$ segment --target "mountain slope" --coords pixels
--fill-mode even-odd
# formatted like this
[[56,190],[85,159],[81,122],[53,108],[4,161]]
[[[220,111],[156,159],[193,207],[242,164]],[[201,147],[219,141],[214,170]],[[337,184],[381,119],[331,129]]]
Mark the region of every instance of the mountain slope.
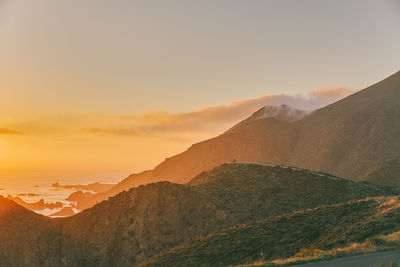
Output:
[[240,127],[235,127],[220,136],[210,140],[194,145],[185,152],[168,159],[154,169],[153,176],[168,178],[174,181],[183,181],[195,175],[201,170],[206,170],[235,158],[239,161],[269,162],[273,164],[284,164],[314,170],[319,170],[347,178],[354,178],[360,175],[372,166],[400,155],[400,81],[400,71],[382,81],[342,100],[316,111],[302,119],[294,122],[289,122],[275,118],[268,118],[255,120]]
[[[15,222],[8,216],[0,217],[0,226],[9,221],[18,227],[5,226],[0,228],[0,236],[13,238],[11,242],[0,247],[0,257],[13,266],[130,266],[162,251],[192,240],[197,237],[206,235],[236,225],[299,210],[372,196],[395,195],[399,192],[390,188],[383,188],[367,183],[359,183],[327,175],[315,173],[305,170],[249,164],[226,164],[199,175],[189,183],[185,185],[162,182],[140,186],[119,194],[88,209],[72,217],[56,219],[50,219],[39,215],[35,215],[21,207],[17,206],[27,217]],[[22,264],[19,260],[20,254],[29,254],[30,262]],[[37,255],[33,254],[30,246],[36,245]],[[16,250],[20,241],[25,243],[20,250]]]
[[289,165],[298,166],[308,169],[319,170],[347,178],[355,178],[364,173],[372,167],[386,161],[400,156],[400,71],[384,80],[344,99],[314,112],[300,121],[294,122],[300,130],[299,137],[295,147],[291,154]]
[[400,158],[393,159],[382,163],[369,170],[364,174],[357,178],[357,181],[365,181],[376,184],[380,185],[393,187],[399,189],[400,189]]
[[274,164],[282,164],[331,173],[346,178],[355,178],[377,164],[400,155],[400,93],[400,71],[384,80],[361,91],[326,107],[315,111],[309,115],[299,120],[289,120],[281,116],[258,116],[265,108],[255,113],[250,117],[218,137],[193,145],[187,151],[167,159],[155,168],[151,174],[153,179],[168,179],[175,182],[185,182],[192,177],[203,171],[234,159],[244,162],[268,162]]

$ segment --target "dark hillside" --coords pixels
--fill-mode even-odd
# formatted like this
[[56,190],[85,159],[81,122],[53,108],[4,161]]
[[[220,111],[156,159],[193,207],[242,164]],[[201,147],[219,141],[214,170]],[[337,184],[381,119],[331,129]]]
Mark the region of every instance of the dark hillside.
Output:
[[400,230],[400,214],[399,197],[386,198],[373,198],[357,201],[352,201],[331,206],[305,210],[274,217],[248,224],[240,225],[211,234],[204,238],[200,238],[190,242],[165,251],[158,255],[145,261],[137,266],[229,266],[254,262],[261,259],[268,260],[293,256],[303,248],[320,249],[329,249],[341,247],[357,242],[363,242],[367,240],[371,242],[378,242],[377,236],[389,234]]

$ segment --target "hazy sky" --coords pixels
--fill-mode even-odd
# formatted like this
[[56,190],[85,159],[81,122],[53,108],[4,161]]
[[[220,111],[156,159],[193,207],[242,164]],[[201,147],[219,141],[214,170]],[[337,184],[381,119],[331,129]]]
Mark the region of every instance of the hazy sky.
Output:
[[[337,0],[333,1],[314,0],[238,1],[167,1],[108,1],[0,0],[0,161],[0,170],[81,171],[95,169],[111,174],[118,171],[129,172],[151,167],[165,157],[181,151],[193,142],[215,135],[264,104],[294,101],[299,98],[272,100],[271,95],[303,96],[297,104],[303,106],[318,107],[380,80],[400,69],[400,1]],[[338,94],[328,101],[320,101],[310,92],[316,88],[340,89]],[[254,105],[228,104],[252,98]]]

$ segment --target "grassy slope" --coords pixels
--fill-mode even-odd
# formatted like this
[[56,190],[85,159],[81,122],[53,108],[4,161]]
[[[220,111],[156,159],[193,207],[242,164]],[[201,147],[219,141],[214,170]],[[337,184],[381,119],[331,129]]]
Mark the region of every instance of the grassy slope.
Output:
[[329,175],[310,172],[306,170],[281,167],[272,167],[254,164],[224,164],[210,171],[202,173],[192,180],[189,184],[207,196],[207,198],[214,202],[218,209],[235,218],[235,222],[243,223],[294,211],[352,200],[361,199],[370,196],[395,195],[399,192],[390,188],[381,187],[367,183],[359,183]]
[[[64,230],[82,244],[93,244],[93,248],[81,248],[87,252],[85,265],[117,263],[122,266],[137,262],[183,242],[187,242],[198,236],[202,236],[241,223],[245,223],[288,212],[335,203],[342,201],[364,198],[368,196],[393,195],[399,193],[389,188],[382,188],[366,183],[358,183],[330,176],[320,175],[304,170],[295,170],[288,168],[263,166],[252,164],[224,164],[208,172],[202,173],[186,185],[181,185],[163,182],[143,186],[118,195],[70,219]],[[83,255],[69,255],[73,262],[83,259]]]
[[271,261],[259,260],[249,264],[241,265],[241,266],[245,267],[255,266],[272,267],[293,265],[310,263],[311,262],[327,261],[339,258],[344,258],[359,255],[364,255],[370,253],[383,252],[397,250],[400,248],[400,232],[395,232],[390,234],[374,236],[370,238],[367,238],[363,243],[356,242],[344,247],[335,248],[326,250],[314,249],[302,249],[291,258],[277,259]]
[[204,238],[201,238],[166,251],[144,262],[143,265],[150,266],[223,266],[248,263],[262,259],[271,260],[278,258],[292,256],[303,248],[318,249],[326,250],[344,246],[357,242],[364,242],[368,239],[382,235],[387,235],[400,230],[400,197],[378,197],[301,211],[274,217],[248,224],[237,226],[211,234]]

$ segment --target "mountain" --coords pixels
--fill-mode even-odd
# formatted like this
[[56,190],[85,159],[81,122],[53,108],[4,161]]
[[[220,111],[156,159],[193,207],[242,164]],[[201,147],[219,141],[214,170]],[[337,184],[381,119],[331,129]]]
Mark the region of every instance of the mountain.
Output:
[[389,160],[375,166],[364,174],[357,178],[357,181],[365,181],[384,186],[388,186],[400,189],[400,158],[394,158],[396,159]]
[[[221,136],[193,145],[188,151],[168,159],[153,170],[145,171],[141,173],[131,175],[119,183],[109,190],[98,194],[74,193],[74,199],[77,203],[77,208],[84,209],[104,200],[124,190],[144,184],[160,181],[171,181],[177,183],[185,183],[198,174],[202,172],[224,163],[231,162],[236,158],[249,162],[256,162],[265,155],[273,151],[282,151],[285,155],[280,155],[280,157],[288,157],[285,153],[288,149],[283,147],[291,145],[283,141],[294,137],[295,133],[290,130],[290,124],[288,120],[293,121],[293,117],[289,115],[289,111],[294,113],[296,117],[304,116],[306,112],[298,110],[293,111],[286,106],[284,106],[278,111],[274,108],[269,109],[272,117],[266,116],[264,110],[262,117],[259,111],[255,113],[250,117],[243,121]],[[266,132],[270,133],[269,135],[275,137],[271,138],[262,134]],[[268,120],[270,123],[260,124],[259,120],[263,121]],[[278,115],[282,120],[277,119],[272,115]],[[279,160],[271,161],[269,162],[279,163]],[[180,168],[176,166],[182,164]],[[283,127],[287,130],[282,131]],[[264,146],[260,144],[268,144]]]
[[213,233],[209,235],[178,246],[165,251],[137,265],[139,266],[233,266],[260,261],[260,259],[269,260],[284,258],[292,256],[306,248],[314,250],[326,250],[348,246],[357,243],[369,242],[371,246],[375,244],[382,245],[384,241],[382,237],[393,233],[397,233],[400,229],[400,197],[385,197],[371,198],[300,211],[273,217],[251,223],[236,226]]
[[[269,258],[288,256],[302,247],[323,248],[344,245],[343,236],[351,241],[362,241],[372,236],[398,231],[398,198],[381,198],[352,202],[370,197],[399,195],[398,189],[380,185],[396,185],[395,176],[390,177],[397,169],[397,160],[400,156],[400,72],[377,84],[310,114],[284,106],[264,108],[217,137],[194,145],[185,152],[168,159],[152,170],[132,175],[106,191],[96,194],[78,192],[70,196],[84,211],[71,217],[52,219],[33,213],[7,199],[0,198],[0,238],[7,241],[0,244],[0,266],[131,266],[159,254],[147,263],[165,266],[177,263],[182,266],[191,254],[192,264],[234,264],[255,259],[259,249]],[[354,179],[362,177],[363,182],[350,181],[336,176]],[[175,182],[153,182],[167,179]]]
[[272,118],[282,121],[293,122],[297,121],[302,119],[311,113],[310,111],[303,110],[292,108],[285,104],[278,106],[265,106],[261,108],[255,112],[249,117],[235,125],[233,127],[231,130],[235,128],[239,128],[253,121],[256,121],[261,119]]
[[198,174],[224,163],[235,161],[242,162],[266,162],[276,165],[296,166],[302,168],[330,173],[344,178],[355,179],[369,170],[388,160],[400,157],[400,80],[400,71],[382,81],[335,103],[310,113],[305,111],[292,109],[285,105],[278,107],[265,107],[219,136],[193,145],[186,151],[165,160],[154,169],[130,176],[108,191],[97,194],[82,195],[76,198],[79,208],[84,209],[124,190],[147,183],[165,180],[177,183],[185,183]]
[[354,179],[372,167],[391,159],[400,156],[400,81],[400,71],[382,81],[328,106],[315,111],[302,119],[293,121],[269,116],[258,119],[247,119],[245,123],[241,123],[217,137],[194,145],[184,152],[166,160],[155,168],[152,173],[153,178],[166,179],[177,182],[184,182],[202,171],[207,170],[225,162],[229,162],[235,159],[241,162],[267,162],[273,164],[281,164],[330,173],[341,177]]
[[296,122],[300,130],[298,139],[290,157],[289,165],[298,166],[308,169],[319,170],[337,175],[341,177],[354,179],[361,175],[371,168],[383,162],[400,156],[400,72],[397,73],[374,85],[358,92],[342,100],[314,112],[300,121]]
[[12,266],[131,266],[174,246],[192,241],[196,238],[240,224],[248,223],[274,216],[324,205],[365,198],[370,196],[393,195],[400,193],[396,190],[362,182],[358,183],[333,176],[304,170],[278,166],[274,167],[257,164],[243,164],[234,163],[223,165],[201,174],[185,185],[161,182],[140,186],[118,194],[72,217],[52,219],[31,212],[6,199],[4,208],[13,212],[0,212],[0,237],[7,241],[0,244],[0,261]]

